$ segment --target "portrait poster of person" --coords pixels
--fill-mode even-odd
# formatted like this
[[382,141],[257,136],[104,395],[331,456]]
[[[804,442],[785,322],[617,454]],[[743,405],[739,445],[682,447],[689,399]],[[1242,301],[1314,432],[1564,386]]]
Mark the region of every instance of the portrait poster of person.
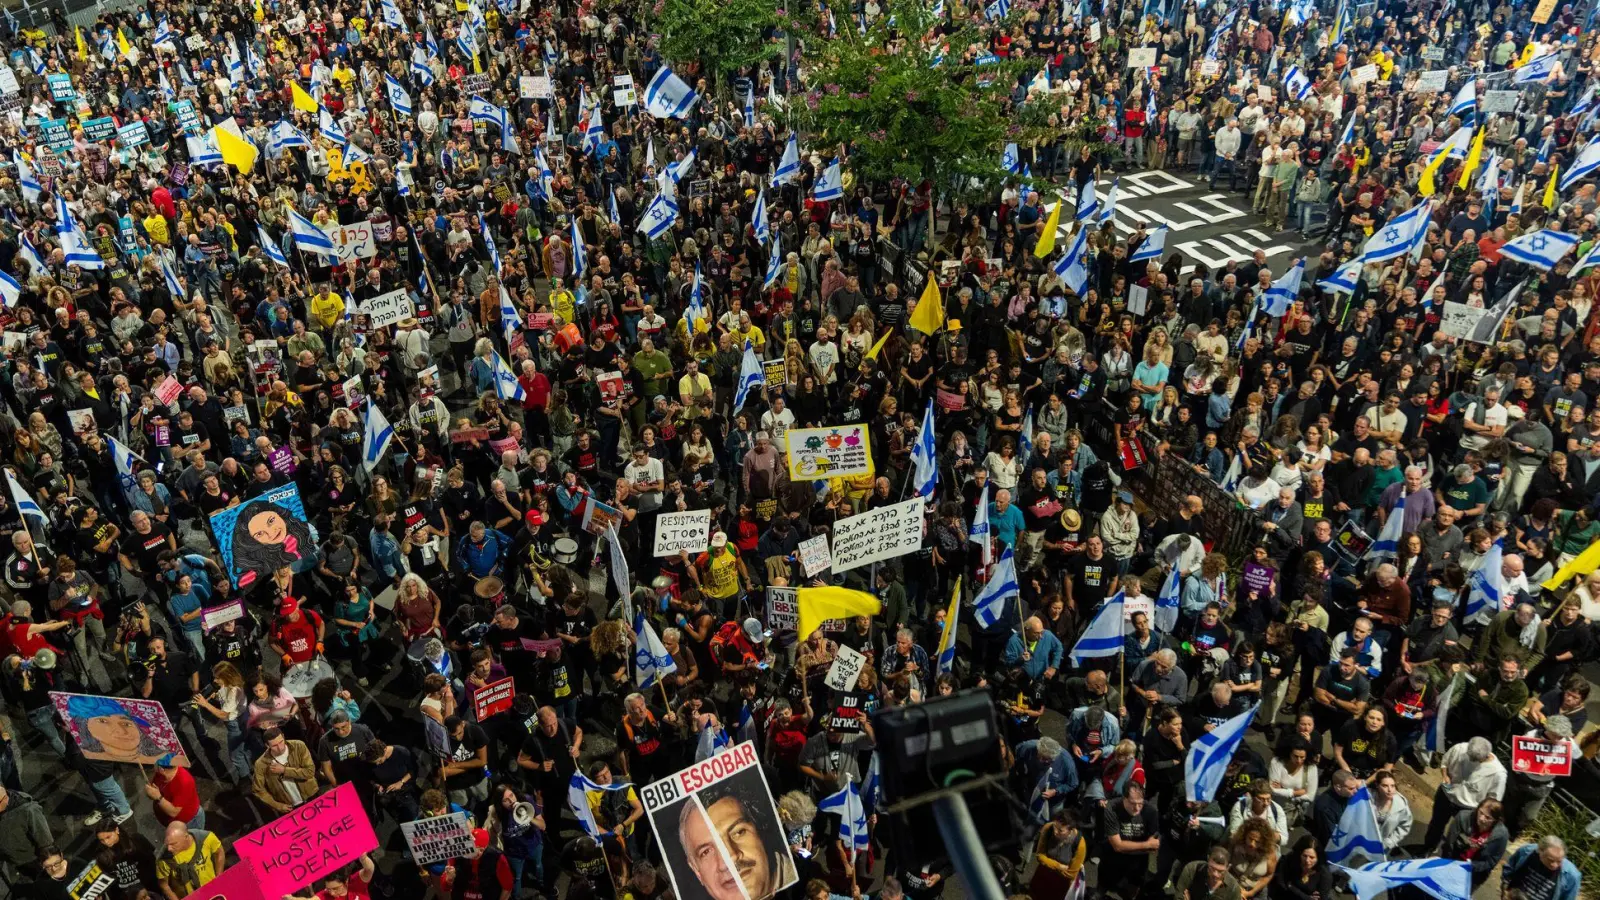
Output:
[[286,566],[300,573],[315,563],[317,532],[308,520],[296,486],[289,485],[268,492],[245,504],[216,512],[211,517],[212,528],[228,574],[236,587],[242,589],[269,578]]
[[777,815],[776,807],[751,743],[741,744],[654,784],[644,790],[645,803],[679,900],[766,900],[798,881],[797,871]]
[[189,763],[172,725],[160,703],[153,700],[51,692],[50,697],[57,713],[86,759],[151,765],[171,753],[177,765],[188,767]]

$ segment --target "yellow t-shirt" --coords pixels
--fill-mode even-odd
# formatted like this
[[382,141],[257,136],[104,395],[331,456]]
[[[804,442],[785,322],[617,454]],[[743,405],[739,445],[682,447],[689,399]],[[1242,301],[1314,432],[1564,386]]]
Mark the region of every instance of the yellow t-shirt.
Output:
[[179,890],[186,894],[198,889],[216,878],[220,873],[215,869],[213,862],[222,850],[221,842],[214,833],[206,832],[204,841],[195,840],[189,850],[175,854],[164,853],[157,861],[156,870],[157,877],[161,879],[170,879],[178,877],[180,867],[186,866],[192,862],[195,873],[199,880],[197,884],[179,885]]
[[703,591],[706,596],[716,599],[725,599],[735,595],[739,588],[737,552],[729,545],[724,552],[711,552],[704,577]]
[[558,292],[552,292],[549,298],[550,305],[554,312],[560,316],[563,322],[570,323],[574,322],[575,316],[575,296],[569,291],[563,290]]
[[146,232],[152,241],[163,246],[168,244],[170,240],[169,229],[165,217],[154,213],[144,219],[142,223]]
[[343,298],[337,293],[331,291],[313,298],[311,305],[311,313],[324,328],[331,328],[339,321],[345,310],[345,304]]

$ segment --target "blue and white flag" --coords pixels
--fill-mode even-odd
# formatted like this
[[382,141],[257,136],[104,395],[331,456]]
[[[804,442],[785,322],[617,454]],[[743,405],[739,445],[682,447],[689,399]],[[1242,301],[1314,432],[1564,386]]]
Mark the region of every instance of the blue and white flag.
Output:
[[573,264],[573,276],[574,282],[583,275],[587,268],[585,246],[578,225],[578,220],[575,215],[570,222]]
[[1182,574],[1175,563],[1164,582],[1155,600],[1154,619],[1154,628],[1162,634],[1171,634],[1175,628],[1180,611]]
[[392,107],[397,114],[409,117],[413,115],[412,110],[412,99],[401,83],[392,75],[385,75],[388,99]]
[[329,235],[296,211],[291,209],[289,215],[291,230],[297,247],[302,251],[337,258],[338,252]]
[[757,356],[751,342],[746,341],[733,406],[735,412],[742,410],[751,390],[765,385],[764,371],[760,360]]
[[8,273],[0,271],[0,299],[6,308],[14,308],[20,301],[22,288],[19,282]]
[[1075,220],[1080,221],[1093,218],[1099,210],[1100,205],[1096,195],[1095,181],[1091,179],[1081,187],[1077,197],[1076,204]]
[[1095,221],[1098,225],[1113,221],[1115,214],[1119,195],[1120,183],[1120,176],[1114,180],[1104,200],[1100,211]]
[[704,304],[700,262],[696,260],[694,278],[692,283],[690,300],[685,314],[689,321],[689,332],[692,337],[699,324],[708,318]]
[[1477,104],[1477,84],[1476,77],[1472,77],[1458,90],[1447,112],[1447,116],[1460,116],[1464,126],[1470,127],[1475,123]]
[[1254,706],[1197,737],[1191,745],[1185,759],[1185,781],[1186,799],[1190,802],[1207,803],[1214,799],[1224,777],[1229,763],[1246,736],[1250,724],[1259,706]]
[[1339,267],[1333,274],[1317,282],[1318,287],[1331,293],[1341,293],[1352,294],[1357,289],[1363,264],[1360,259],[1356,258],[1347,262]]
[[1017,143],[1012,142],[1006,144],[1003,150],[1001,161],[1001,168],[1008,173],[1016,174],[1021,171],[1021,162]]
[[1006,17],[1011,12],[1011,4],[1010,0],[992,0],[985,8],[985,13],[986,19],[992,22]]
[[281,120],[272,126],[267,135],[267,151],[270,156],[277,156],[290,149],[309,149],[311,145],[309,141],[300,130],[287,120]]
[[613,185],[609,192],[609,215],[613,224],[621,226],[621,215],[618,203],[616,197],[615,188]]
[[1089,228],[1083,225],[1078,230],[1066,253],[1055,264],[1053,270],[1056,274],[1074,294],[1082,295],[1088,276],[1086,253],[1086,247]]
[[368,402],[362,447],[362,466],[369,474],[382,460],[390,442],[394,438],[395,430],[375,403]]
[[1016,458],[1022,461],[1025,466],[1031,458],[1033,453],[1033,436],[1035,431],[1034,418],[1030,404],[1026,409],[1023,421],[1017,437]]
[[760,243],[765,244],[771,240],[771,232],[764,192],[758,189],[756,201],[752,217],[752,223],[754,235]]
[[1420,741],[1423,750],[1430,752],[1442,752],[1450,747],[1446,736],[1447,722],[1462,675],[1451,677],[1438,697],[1436,716],[1427,724]]
[[656,239],[669,230],[676,220],[679,212],[677,205],[663,193],[657,193],[641,219],[637,230],[644,232],[647,238],[652,240]]
[[13,162],[17,169],[18,182],[25,202],[36,203],[43,189],[32,168],[22,156],[18,150],[12,149]]
[[272,240],[264,228],[258,224],[258,242],[267,258],[273,262],[289,269],[291,265],[281,247],[276,241]]
[[505,284],[501,283],[499,287],[499,309],[500,323],[504,339],[509,347],[514,338],[516,332],[522,325],[521,319],[516,306]]
[[579,772],[574,772],[569,781],[568,806],[579,822],[585,833],[591,837],[598,839],[601,832],[589,803],[589,793],[625,791],[633,787],[630,783],[621,780],[602,786],[592,781]]
[[1396,559],[1398,555],[1398,544],[1404,533],[1404,525],[1406,501],[1406,495],[1402,494],[1390,511],[1377,538],[1371,545],[1364,556],[1365,560],[1376,562],[1386,559]]
[[1547,163],[1553,148],[1554,134],[1546,136],[1544,140],[1540,144],[1536,154],[1536,162],[1541,163]]
[[44,274],[49,271],[45,258],[32,244],[25,232],[20,235],[21,245],[20,254],[30,267],[30,274],[35,275]]
[[797,135],[792,133],[786,144],[784,152],[773,175],[771,183],[774,187],[787,183],[797,177],[800,172],[800,164]]
[[936,433],[933,402],[930,398],[925,408],[925,413],[911,456],[913,467],[912,489],[915,495],[932,500],[936,493],[938,484],[938,456],[936,446]]
[[1600,264],[1600,241],[1595,241],[1588,250],[1574,265],[1568,274],[1570,278],[1576,278],[1584,272]]
[[488,255],[496,275],[501,274],[502,264],[491,230],[480,212],[477,217],[481,235],[484,241]]
[[990,490],[990,486],[987,482],[982,489],[976,507],[972,523],[969,528],[968,540],[979,544],[982,549],[982,561],[986,567],[992,560],[992,546],[988,507]]
[[157,266],[161,273],[165,284],[171,297],[176,300],[181,300],[188,296],[185,288],[171,262],[162,254],[156,254]]
[[1005,619],[1008,599],[1020,596],[1020,587],[1017,581],[1013,551],[1008,547],[1003,552],[991,571],[989,578],[975,599],[974,615],[979,625],[986,629]]
[[427,52],[421,47],[416,47],[413,51],[410,69],[411,75],[421,87],[431,86],[435,80],[433,70],[429,64]]
[[322,136],[331,142],[338,145],[342,150],[349,145],[348,137],[326,108],[319,108],[319,131]]
[[1298,297],[1304,274],[1304,262],[1297,260],[1291,269],[1274,282],[1270,288],[1262,294],[1261,307],[1270,317],[1279,318],[1287,314],[1291,305]]
[[1512,71],[1512,83],[1519,85],[1545,81],[1553,75],[1558,65],[1561,52],[1550,52],[1537,57]]
[[494,352],[491,365],[497,396],[504,401],[522,401],[525,397],[525,392],[518,378],[498,352]]
[[1520,236],[1505,244],[1500,250],[1504,256],[1543,271],[1548,271],[1577,246],[1579,240],[1577,236],[1549,229],[1541,230]]
[[1596,97],[1597,89],[1600,89],[1600,83],[1590,83],[1572,109],[1568,111],[1567,116],[1581,116],[1596,107]]
[[58,238],[63,251],[65,265],[75,265],[84,270],[101,270],[107,267],[105,261],[89,241],[72,216],[63,196],[57,194],[58,225]]
[[591,112],[583,139],[582,148],[586,154],[596,154],[604,140],[605,135],[601,104],[596,103]]
[[635,617],[635,630],[638,641],[635,652],[635,683],[642,692],[652,688],[663,678],[678,671],[673,657],[666,649],[642,610]]
[[136,473],[137,469],[136,462],[143,462],[142,458],[135,454],[127,447],[108,434],[106,439],[120,484],[125,494],[137,489]]
[[17,481],[10,468],[4,470],[10,493],[11,498],[19,514],[24,517],[34,519],[43,527],[48,527],[49,521],[48,517],[33,497],[28,494]]
[[651,79],[645,90],[644,105],[647,112],[659,118],[686,118],[698,99],[698,94],[693,89],[666,66],[661,66]]
[[1371,861],[1381,861],[1387,859],[1376,817],[1375,808],[1367,785],[1362,784],[1348,800],[1340,819],[1325,848],[1324,854],[1327,861],[1332,864],[1342,864],[1354,857],[1359,857]]
[[1169,225],[1161,224],[1153,231],[1149,233],[1145,239],[1128,258],[1130,263],[1158,259],[1164,252],[1166,239],[1168,235]]
[[1524,195],[1527,179],[1523,178],[1519,183],[1508,211],[1509,215],[1520,215],[1523,210]]
[[[1225,493],[1232,495],[1236,492],[1243,477],[1242,454],[1236,452],[1233,455],[1228,468],[1225,472],[1219,485]],[[1240,344],[1242,344],[1244,339],[1242,335]]]
[[675,184],[687,176],[693,169],[697,160],[697,151],[692,147],[688,154],[680,160],[668,163],[664,170],[664,174],[670,178],[671,183]]
[[1123,652],[1125,627],[1124,605],[1124,592],[1120,591],[1103,602],[1088,625],[1073,646],[1068,656],[1074,666],[1083,666],[1088,659],[1117,656]]
[[166,43],[175,44],[179,35],[171,27],[166,17],[163,17],[157,26],[153,35],[152,44],[159,44]]
[[773,241],[763,285],[763,290],[771,288],[780,278],[784,258],[780,241]]
[[1431,202],[1423,201],[1406,212],[1392,219],[1371,235],[1365,242],[1360,259],[1364,262],[1385,262],[1410,253],[1426,236],[1430,222]]
[[840,821],[837,839],[851,850],[852,860],[856,853],[867,850],[871,844],[867,819],[860,792],[853,778],[847,775],[847,784],[837,792],[817,802],[817,811],[839,815]]
[[1468,625],[1477,621],[1485,621],[1501,611],[1507,591],[1503,570],[1503,538],[1495,541],[1491,548],[1480,560],[1478,565],[1469,575],[1465,620]]
[[841,163],[836,159],[825,167],[814,186],[813,199],[820,201],[829,201],[839,199],[843,197]]
[[1578,154],[1569,168],[1561,174],[1558,184],[1558,189],[1563,192],[1579,180],[1586,177],[1600,167],[1600,138],[1592,138]]
[[224,160],[216,145],[214,136],[208,132],[201,135],[189,135],[185,137],[185,141],[190,163],[194,166],[223,166]]
[[401,31],[407,30],[408,26],[401,12],[393,0],[382,0],[382,11],[384,24]]
[[1310,78],[1297,66],[1291,66],[1286,72],[1283,80],[1286,94],[1297,102],[1303,100],[1311,93],[1313,86]]
[[1423,858],[1370,863],[1358,869],[1339,866],[1349,878],[1349,887],[1359,900],[1372,900],[1379,894],[1388,891],[1394,896],[1393,889],[1406,886],[1417,888],[1438,900],[1472,900],[1471,862],[1436,858]]
[[1340,149],[1353,143],[1354,137],[1356,114],[1352,113],[1342,131],[1335,150]]

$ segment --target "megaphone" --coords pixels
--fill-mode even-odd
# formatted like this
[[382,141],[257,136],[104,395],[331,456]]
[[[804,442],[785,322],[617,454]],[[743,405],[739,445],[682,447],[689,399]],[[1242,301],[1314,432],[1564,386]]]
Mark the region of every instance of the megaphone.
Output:
[[58,657],[56,651],[48,647],[39,649],[32,657],[32,661],[35,667],[44,670],[53,670],[57,667]]
[[519,826],[528,827],[532,824],[537,814],[536,809],[533,804],[525,802],[519,802],[513,809],[512,814],[512,818]]

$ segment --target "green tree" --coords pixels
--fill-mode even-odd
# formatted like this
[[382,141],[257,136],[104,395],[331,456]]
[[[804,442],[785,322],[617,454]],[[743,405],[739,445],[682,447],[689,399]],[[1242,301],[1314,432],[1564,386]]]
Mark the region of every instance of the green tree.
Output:
[[[742,70],[782,54],[783,44],[768,37],[784,21],[781,4],[772,0],[660,0],[656,5],[657,25],[661,33],[661,50],[670,62],[683,64],[698,63],[702,74],[724,82]],[[687,73],[678,73],[687,79]]]

